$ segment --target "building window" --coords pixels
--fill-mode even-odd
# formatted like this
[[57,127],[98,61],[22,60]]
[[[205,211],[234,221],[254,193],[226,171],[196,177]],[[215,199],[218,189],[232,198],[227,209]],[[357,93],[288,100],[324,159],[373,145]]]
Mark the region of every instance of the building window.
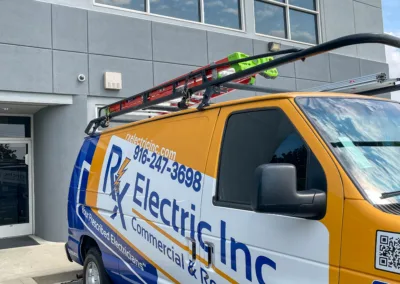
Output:
[[151,13],[182,19],[186,20],[195,21],[199,22],[201,20],[200,15],[200,0],[183,0],[178,1],[174,0],[150,0],[150,9]]
[[317,6],[316,0],[255,0],[255,11],[256,31],[257,33],[306,43],[317,44],[319,40],[318,37],[318,18],[319,12]]
[[95,5],[96,4],[106,5],[129,10],[145,12],[152,14],[176,18],[195,22],[199,22],[212,25],[235,29],[242,29],[241,4],[241,0],[159,0],[94,0]]
[[279,109],[269,109],[265,110],[242,112],[231,115],[228,119],[224,135],[221,151],[217,191],[216,202],[221,202],[226,204],[242,206],[250,205],[251,197],[249,193],[256,185],[254,174],[257,167],[263,164],[272,163],[287,163],[292,164],[296,167],[297,175],[297,190],[301,191],[313,188],[317,188],[326,191],[326,184],[325,175],[321,166],[314,155],[283,111]]
[[19,138],[31,138],[31,121],[30,117],[7,116],[0,116],[0,136],[2,137]]
[[220,26],[226,27],[234,29],[241,29],[241,14],[240,1],[238,0],[220,1],[222,0],[204,0],[204,19],[205,23]]

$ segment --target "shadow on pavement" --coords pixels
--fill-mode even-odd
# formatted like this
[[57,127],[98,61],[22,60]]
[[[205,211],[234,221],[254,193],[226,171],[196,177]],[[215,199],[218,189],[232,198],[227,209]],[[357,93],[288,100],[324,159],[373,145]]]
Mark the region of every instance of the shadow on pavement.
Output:
[[76,284],[79,283],[83,283],[82,281],[77,279],[76,275],[81,272],[81,270],[78,270],[74,271],[44,276],[36,277],[33,278],[36,283],[41,284],[46,284],[65,283],[72,283]]

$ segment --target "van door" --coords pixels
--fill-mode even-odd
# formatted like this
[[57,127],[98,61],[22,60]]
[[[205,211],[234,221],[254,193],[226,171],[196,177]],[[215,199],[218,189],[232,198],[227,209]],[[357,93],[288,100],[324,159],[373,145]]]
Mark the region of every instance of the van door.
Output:
[[[208,158],[205,183],[203,192],[201,218],[210,225],[200,232],[203,260],[201,270],[202,283],[220,283],[226,281],[236,283],[338,283],[340,242],[343,206],[343,191],[339,173],[324,146],[304,119],[288,99],[284,99],[229,106],[222,108],[216,126]],[[311,220],[254,212],[250,206],[250,189],[255,186],[254,171],[257,166],[268,163],[289,163],[296,166],[297,174],[297,190],[318,189],[327,192],[327,209],[325,217],[321,220]]]

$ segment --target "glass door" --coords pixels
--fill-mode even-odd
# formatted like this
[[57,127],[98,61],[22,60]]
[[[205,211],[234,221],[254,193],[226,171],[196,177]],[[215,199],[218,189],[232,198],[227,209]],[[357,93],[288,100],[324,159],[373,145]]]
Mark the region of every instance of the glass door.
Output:
[[28,235],[33,233],[32,212],[31,168],[30,163],[31,145],[30,141],[17,141],[13,139],[8,140],[0,139],[0,238],[24,235]]

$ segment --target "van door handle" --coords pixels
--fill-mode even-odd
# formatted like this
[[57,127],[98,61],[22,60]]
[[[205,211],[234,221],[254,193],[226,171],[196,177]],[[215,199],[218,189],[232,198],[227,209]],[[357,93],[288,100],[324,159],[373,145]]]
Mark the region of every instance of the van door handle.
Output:
[[195,259],[196,261],[196,254],[197,256],[196,249],[196,244],[195,240],[194,240],[191,238],[187,238],[191,244],[191,254],[193,262]]
[[209,243],[205,243],[205,244],[207,248],[207,268],[210,268],[212,265],[212,260],[213,246]]

